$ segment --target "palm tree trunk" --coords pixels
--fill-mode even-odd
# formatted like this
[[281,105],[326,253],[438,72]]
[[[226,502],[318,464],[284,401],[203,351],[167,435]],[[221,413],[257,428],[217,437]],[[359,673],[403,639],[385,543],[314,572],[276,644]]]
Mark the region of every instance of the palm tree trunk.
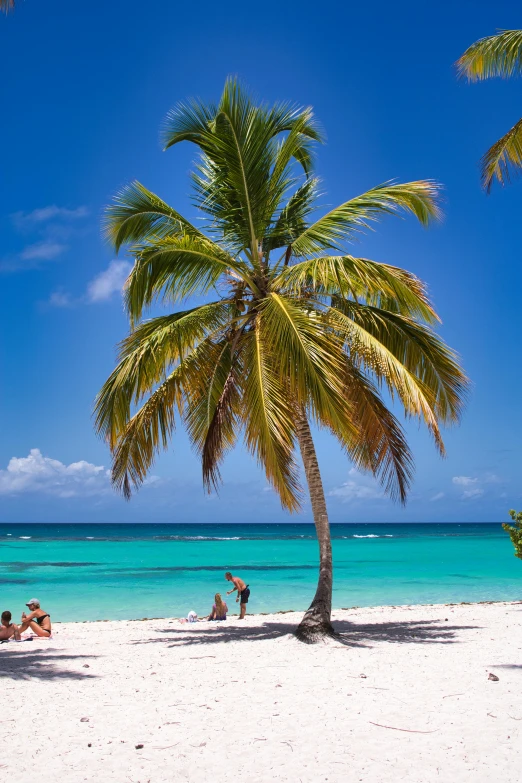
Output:
[[320,559],[319,570],[319,578],[315,596],[296,632],[297,637],[303,641],[311,644],[335,633],[331,624],[331,612],[333,577],[333,566],[330,531],[324,492],[315,449],[309,424],[304,412],[300,411],[297,416],[297,434],[311,501],[319,548]]

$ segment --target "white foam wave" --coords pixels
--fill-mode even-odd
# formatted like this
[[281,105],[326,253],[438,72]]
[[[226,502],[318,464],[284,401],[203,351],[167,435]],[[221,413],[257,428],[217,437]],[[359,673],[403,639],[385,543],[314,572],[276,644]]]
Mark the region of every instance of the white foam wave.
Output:
[[353,538],[379,538],[380,536],[375,534],[361,535],[354,534]]
[[23,539],[31,539],[31,536],[21,536],[18,538]]

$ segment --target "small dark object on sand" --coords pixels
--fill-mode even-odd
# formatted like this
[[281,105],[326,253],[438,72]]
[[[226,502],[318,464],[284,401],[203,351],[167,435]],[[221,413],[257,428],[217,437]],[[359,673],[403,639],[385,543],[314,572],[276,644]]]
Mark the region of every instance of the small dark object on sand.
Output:
[[499,677],[492,673],[489,673],[488,679],[495,682],[499,681]]
[[87,717],[82,717],[80,720],[80,722],[89,722],[89,718]]
[[89,668],[91,667],[87,664],[85,664],[84,663],[83,668]]
[[141,749],[145,746],[142,744],[137,744],[135,747],[135,749]]

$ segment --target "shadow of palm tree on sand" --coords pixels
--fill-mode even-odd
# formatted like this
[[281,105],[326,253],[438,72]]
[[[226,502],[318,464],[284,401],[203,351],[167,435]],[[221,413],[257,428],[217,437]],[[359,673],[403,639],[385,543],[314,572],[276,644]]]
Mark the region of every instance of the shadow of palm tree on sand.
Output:
[[[336,621],[334,625],[337,635],[334,639],[342,645],[349,647],[370,647],[377,642],[428,644],[446,644],[460,642],[457,637],[459,632],[477,628],[477,626],[451,625],[427,620],[423,621],[386,622],[363,624],[352,623],[347,621]],[[235,641],[263,641],[293,635],[297,625],[283,622],[265,622],[257,627],[222,625],[215,627],[204,627],[196,625],[158,629],[158,634],[170,634],[153,638],[137,640],[131,643],[138,644],[162,643],[172,647],[177,647]]]
[[52,649],[46,650],[40,648],[36,650],[21,649],[17,643],[10,642],[0,646],[0,678],[21,679],[31,680],[32,679],[51,680],[64,679],[77,680],[94,679],[96,675],[64,668],[62,663],[79,660],[83,661],[97,656],[88,655],[56,654]]

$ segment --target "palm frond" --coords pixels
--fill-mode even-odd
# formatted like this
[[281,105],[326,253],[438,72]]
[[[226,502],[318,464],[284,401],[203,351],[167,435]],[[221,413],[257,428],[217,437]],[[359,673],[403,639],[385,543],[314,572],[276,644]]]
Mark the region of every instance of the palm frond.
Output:
[[165,149],[183,141],[187,141],[197,144],[204,152],[211,141],[212,128],[218,108],[212,104],[206,104],[198,99],[193,99],[188,102],[180,102],[167,114],[161,130],[161,139]]
[[345,393],[350,403],[357,428],[358,437],[347,440],[340,438],[338,431],[332,429],[332,434],[338,438],[352,461],[361,470],[369,470],[382,484],[392,499],[405,503],[414,472],[413,458],[403,430],[399,423],[383,402],[378,391],[350,359],[347,363]]
[[4,11],[6,14],[14,8],[15,4],[15,0],[0,0],[0,10]]
[[248,449],[258,460],[265,472],[267,479],[279,495],[283,507],[290,511],[299,510],[301,489],[298,476],[298,471],[294,456],[294,445],[295,433],[294,414],[283,377],[273,368],[273,357],[270,353],[258,315],[255,322],[254,328],[245,334],[244,360],[246,373],[243,383],[242,414],[245,430],[245,443]]
[[293,193],[278,216],[273,226],[263,240],[263,249],[267,253],[274,249],[291,246],[295,239],[306,229],[306,220],[314,208],[314,203],[317,197],[319,179],[315,178],[310,178]]
[[144,396],[159,383],[163,381],[174,364],[183,360],[203,340],[216,335],[224,326],[231,307],[224,302],[215,302],[192,309],[153,319],[137,326],[120,345],[118,364],[105,383],[96,398],[94,411],[96,431],[104,438],[113,449],[131,417],[131,406],[140,403]]
[[512,175],[520,174],[522,167],[522,118],[500,139],[486,152],[481,161],[481,175],[483,187],[490,192],[494,178],[503,185],[509,182]]
[[386,183],[368,191],[362,195],[348,201],[332,210],[304,230],[292,245],[292,251],[295,257],[316,254],[328,249],[342,249],[342,243],[351,239],[358,232],[371,229],[371,224],[387,214],[411,213],[425,226],[432,220],[440,219],[441,214],[438,202],[440,185],[429,180],[415,182],[394,184]]
[[133,488],[138,490],[160,451],[168,448],[169,440],[174,430],[176,411],[182,419],[193,394],[198,395],[213,366],[219,347],[210,339],[205,339],[187,356],[173,370],[158,387],[154,389],[142,407],[128,420],[113,447],[112,483],[129,499]]
[[[348,353],[354,363],[360,363],[373,373],[378,380],[385,383],[392,397],[397,394],[407,415],[418,418],[426,424],[441,454],[445,452],[439,424],[458,422],[468,382],[460,371],[457,379],[452,378],[452,368],[458,367],[455,358],[433,334],[410,322],[408,326],[403,318],[403,345],[398,337],[398,329],[386,331],[390,324],[383,320],[379,327],[375,317],[373,327],[379,336],[375,337],[367,316],[365,326],[349,317],[340,309],[333,307],[328,310],[328,317],[334,330],[345,338]],[[408,327],[410,332],[409,341],[405,335]]]
[[368,304],[388,310],[419,318],[428,323],[433,323],[439,320],[429,300],[425,285],[414,275],[401,268],[351,256],[330,256],[302,261],[281,271],[274,282],[274,287],[284,289],[291,295],[298,295],[303,291],[326,297],[332,296],[363,301]]
[[203,234],[186,219],[155,194],[150,191],[137,181],[134,181],[120,190],[113,199],[113,203],[106,208],[103,223],[103,230],[105,235],[117,251],[126,243],[141,243],[171,235],[178,236],[186,235],[206,239]]
[[249,270],[243,261],[234,258],[216,244],[208,240],[188,236],[174,237],[169,236],[149,243],[141,247],[132,248],[136,254],[136,262],[130,274],[124,290],[124,299],[127,312],[134,323],[141,317],[144,309],[151,306],[154,301],[178,302],[194,295],[204,296],[226,273],[231,271],[242,280],[250,281]]
[[209,422],[202,453],[203,483],[210,493],[212,488],[217,489],[221,481],[220,466],[229,450],[234,447],[237,437],[237,430],[240,425],[240,396],[238,367],[232,356],[230,369],[224,381],[220,386],[220,395],[216,402],[212,416]]
[[458,76],[466,77],[471,81],[477,81],[498,76],[506,78],[518,73],[522,73],[522,30],[503,30],[496,34],[482,38],[471,45],[457,61]]
[[[340,329],[346,340],[347,351],[354,363],[361,362],[381,381],[385,381],[393,395],[395,388],[401,393],[401,366],[410,375],[428,401],[438,421],[447,425],[458,423],[460,419],[469,388],[469,382],[459,364],[457,355],[429,328],[405,316],[356,302],[334,299],[332,308],[327,311],[327,317],[331,317],[333,328]],[[412,411],[406,407],[407,413],[412,413],[418,407],[414,404]],[[395,386],[394,378],[399,379],[399,386]]]
[[261,326],[271,353],[274,370],[287,381],[289,396],[298,409],[306,410],[308,417],[319,425],[336,431],[339,437],[347,442],[357,438],[357,428],[354,423],[353,412],[345,394],[344,375],[345,359],[342,342],[333,331],[326,328],[323,313],[311,304],[272,292],[260,309]]
[[235,443],[240,412],[239,407],[240,397],[239,388],[242,369],[236,352],[237,340],[233,329],[229,329],[223,337],[215,341],[211,362],[207,371],[199,379],[194,377],[191,382],[190,403],[187,408],[184,420],[191,442],[202,458],[203,478],[204,486],[210,491],[212,487],[217,488],[220,482],[220,466],[226,454]]

